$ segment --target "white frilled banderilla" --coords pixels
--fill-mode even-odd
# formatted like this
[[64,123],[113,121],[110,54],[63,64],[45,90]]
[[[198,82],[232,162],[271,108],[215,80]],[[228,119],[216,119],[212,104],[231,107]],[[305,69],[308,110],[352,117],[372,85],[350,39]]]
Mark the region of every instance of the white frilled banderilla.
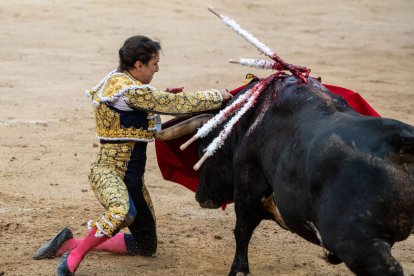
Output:
[[278,71],[266,78],[262,79],[258,82],[249,90],[239,97],[230,105],[221,111],[198,130],[194,136],[180,147],[181,151],[185,149],[193,142],[199,138],[203,138],[217,126],[233,115],[229,121],[225,125],[217,137],[210,143],[201,159],[195,164],[194,169],[198,170],[207,158],[213,155],[224,143],[226,139],[240,119],[250,108],[252,108],[261,94],[274,79],[285,71],[289,71],[302,82],[307,83],[307,78],[311,70],[301,66],[296,66],[285,62],[273,51],[251,34],[245,30],[233,20],[231,18],[219,14],[211,8],[207,8],[213,13],[221,19],[228,26],[254,46],[262,53],[271,58],[273,61],[240,58],[238,61],[230,60],[231,63],[236,63],[247,66],[263,69],[272,69]]

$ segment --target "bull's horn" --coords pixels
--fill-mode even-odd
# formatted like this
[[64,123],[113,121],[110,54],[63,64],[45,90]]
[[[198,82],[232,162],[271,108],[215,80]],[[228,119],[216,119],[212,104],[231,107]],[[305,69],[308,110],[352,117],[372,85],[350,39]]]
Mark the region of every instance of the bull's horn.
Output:
[[171,140],[190,134],[194,133],[204,124],[214,116],[210,114],[201,114],[188,119],[184,121],[163,130],[159,131],[155,133],[155,139],[159,141],[167,141]]

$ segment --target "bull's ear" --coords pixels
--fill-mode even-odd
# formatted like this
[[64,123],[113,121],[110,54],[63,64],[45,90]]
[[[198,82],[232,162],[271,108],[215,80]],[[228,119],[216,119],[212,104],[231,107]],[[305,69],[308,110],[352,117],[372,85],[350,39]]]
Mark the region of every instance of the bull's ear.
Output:
[[399,138],[399,143],[397,143],[397,146],[400,154],[406,154],[413,155],[414,157],[414,133],[405,131],[404,131],[399,135],[398,140]]
[[400,161],[403,166],[404,170],[405,171],[411,174],[414,172],[414,134],[408,135],[403,134],[401,137],[401,145],[399,149],[399,163]]
[[[389,153],[388,157],[391,162],[395,165],[400,166],[400,168],[411,175],[413,174],[414,170],[414,128],[410,126],[406,125],[401,126],[401,125],[388,132],[389,142],[389,143],[394,149]],[[384,134],[387,133],[386,130]]]

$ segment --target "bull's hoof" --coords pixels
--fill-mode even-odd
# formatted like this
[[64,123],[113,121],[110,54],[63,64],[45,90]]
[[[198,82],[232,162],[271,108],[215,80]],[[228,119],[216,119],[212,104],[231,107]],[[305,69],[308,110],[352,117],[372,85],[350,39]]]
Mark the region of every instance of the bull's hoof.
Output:
[[66,227],[62,230],[54,237],[42,246],[33,254],[32,258],[36,260],[48,258],[52,258],[56,257],[56,254],[59,249],[63,244],[66,241],[74,237],[71,231],[68,227]]
[[331,264],[335,265],[339,264],[343,262],[338,256],[331,252],[326,252],[323,258],[326,261]]
[[238,272],[236,273],[229,273],[229,276],[251,276],[250,272]]

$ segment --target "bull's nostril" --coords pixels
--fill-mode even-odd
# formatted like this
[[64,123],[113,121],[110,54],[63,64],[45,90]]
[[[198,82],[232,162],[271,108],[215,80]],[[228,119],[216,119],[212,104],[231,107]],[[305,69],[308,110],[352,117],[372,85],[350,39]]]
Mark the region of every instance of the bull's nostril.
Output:
[[207,201],[203,201],[199,202],[200,206],[203,208],[211,209],[215,209],[219,207],[220,207],[220,205],[211,200],[205,200]]

